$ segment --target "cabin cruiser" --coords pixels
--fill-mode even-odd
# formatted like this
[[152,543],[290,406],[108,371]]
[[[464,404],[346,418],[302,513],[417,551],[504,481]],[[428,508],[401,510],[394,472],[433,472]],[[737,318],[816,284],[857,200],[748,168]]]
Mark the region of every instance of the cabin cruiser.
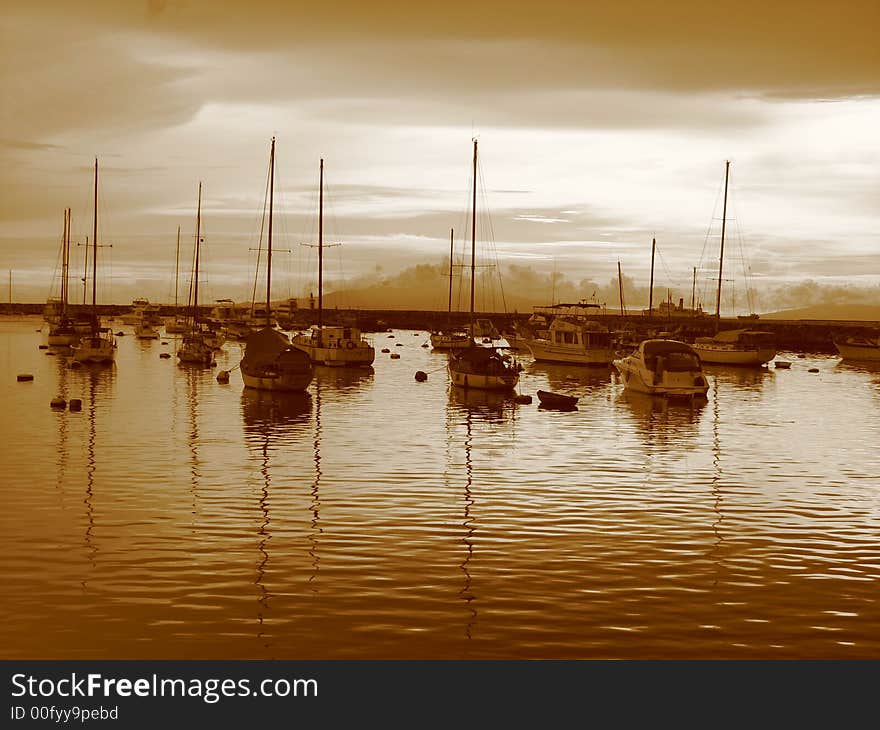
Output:
[[773,333],[742,329],[721,331],[713,337],[703,337],[697,338],[693,347],[703,363],[749,366],[758,367],[772,360],[777,353]]
[[308,354],[314,363],[330,366],[371,366],[375,357],[375,350],[366,339],[362,338],[360,329],[353,327],[313,325],[307,332],[295,336],[292,341],[292,345]]
[[702,370],[700,358],[692,347],[682,342],[664,339],[651,339],[643,341],[633,353],[626,357],[613,361],[627,390],[655,395],[674,396],[705,396],[708,389],[708,384]]
[[593,321],[580,321],[557,317],[552,322],[544,337],[533,337],[525,339],[525,343],[536,361],[555,362],[589,365],[609,365],[616,355],[611,331],[605,326]]

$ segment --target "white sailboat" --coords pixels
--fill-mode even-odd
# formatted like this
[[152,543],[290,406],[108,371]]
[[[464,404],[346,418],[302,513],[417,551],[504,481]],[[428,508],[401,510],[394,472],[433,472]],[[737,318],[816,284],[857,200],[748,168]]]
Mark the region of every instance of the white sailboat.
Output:
[[79,342],[73,349],[74,361],[90,363],[111,363],[115,360],[116,344],[112,331],[108,328],[101,327],[96,304],[97,253],[98,249],[97,235],[98,223],[98,161],[96,157],[95,162],[94,187],[93,238],[92,273],[92,295],[90,332],[81,338]]
[[704,363],[747,366],[761,366],[774,358],[777,352],[772,333],[743,329],[719,333],[722,277],[726,223],[729,172],[730,162],[726,160],[725,167],[724,202],[723,207],[716,306],[716,335],[712,337],[702,337],[695,340],[694,349]]
[[313,365],[310,356],[300,349],[293,347],[285,334],[271,326],[271,289],[275,145],[273,136],[270,154],[270,170],[268,240],[266,263],[266,325],[246,339],[244,355],[239,365],[245,387],[271,391],[305,391],[313,377]]
[[192,307],[189,325],[189,331],[184,335],[182,344],[177,353],[178,359],[182,363],[210,366],[213,362],[213,349],[205,340],[198,321],[198,296],[199,274],[200,248],[201,239],[200,232],[200,216],[202,185],[200,181],[199,186],[197,213],[197,222],[195,240],[192,292]]
[[372,345],[364,338],[358,328],[349,326],[324,326],[323,321],[323,183],[324,160],[320,159],[319,186],[318,297],[318,324],[314,325],[305,333],[295,336],[292,341],[293,346],[308,354],[313,363],[339,367],[371,366],[375,358],[375,351]]
[[70,226],[71,211],[68,207],[64,213],[64,221],[62,243],[62,272],[60,310],[58,317],[50,326],[47,341],[50,346],[58,346],[69,347],[78,343],[80,339],[80,334],[77,330],[73,321],[68,315],[69,281]]
[[467,347],[472,343],[472,337],[466,332],[454,330],[451,325],[453,266],[454,242],[454,229],[450,229],[450,239],[448,301],[447,323],[446,328],[431,332],[430,339],[433,349],[442,350],[452,350]]
[[[519,378],[518,370],[493,347],[483,347],[476,345],[471,336],[468,347],[451,351],[448,366],[449,375],[454,386],[472,389],[491,390],[513,390],[517,385]],[[477,175],[477,140],[473,139],[473,180],[471,270],[470,293],[470,333],[474,333],[474,306],[476,219]]]

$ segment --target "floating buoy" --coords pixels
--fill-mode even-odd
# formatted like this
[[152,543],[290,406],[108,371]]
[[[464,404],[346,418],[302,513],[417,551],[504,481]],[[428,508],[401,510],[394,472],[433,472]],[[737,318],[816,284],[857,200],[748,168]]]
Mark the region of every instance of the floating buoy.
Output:
[[400,355],[396,353],[392,353],[390,356],[391,359],[400,359]]
[[389,348],[382,348],[381,351],[381,353],[386,353],[386,354],[390,352]]
[[778,369],[790,369],[791,363],[787,361],[779,360],[774,362],[775,367]]
[[516,395],[514,398],[514,402],[518,404],[532,404],[532,398],[530,395],[526,395]]
[[820,369],[816,368],[811,368],[807,371],[810,373],[818,373]]
[[413,336],[419,336],[419,333],[414,331]]
[[172,356],[169,353],[165,352],[161,353],[160,352],[159,358],[164,359],[168,359]]
[[41,350],[45,350],[48,349],[48,345],[44,344],[42,344],[37,347]]
[[807,356],[804,354],[798,354],[798,358],[801,359],[803,359]]
[[120,336],[125,336],[125,332],[120,330],[116,334],[116,336],[122,337]]
[[394,338],[395,336],[393,334],[389,334],[387,338]]
[[162,341],[161,344],[164,345],[168,345],[168,342],[166,341]]
[[81,411],[82,407],[82,399],[71,399],[69,402],[69,410],[76,412]]
[[59,396],[57,396],[50,401],[50,407],[55,408],[61,408],[61,409],[65,408],[67,404],[65,399]]
[[402,343],[396,343],[395,346],[397,347],[401,347],[403,346]]
[[229,383],[230,379],[230,372],[226,370],[222,370],[218,372],[216,379],[218,383],[223,383],[221,384]]
[[426,348],[430,347],[428,343],[426,342],[421,345],[422,348]]
[[415,380],[418,382],[422,382],[426,381],[428,376],[427,375],[424,371],[417,371],[415,374]]
[[17,381],[20,382],[33,381],[35,377],[31,374],[24,373],[26,374],[17,374]]

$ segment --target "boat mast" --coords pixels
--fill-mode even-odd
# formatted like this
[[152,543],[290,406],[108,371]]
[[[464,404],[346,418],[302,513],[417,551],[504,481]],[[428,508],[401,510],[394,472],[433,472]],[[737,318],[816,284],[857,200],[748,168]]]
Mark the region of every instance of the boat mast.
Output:
[[195,243],[195,257],[194,270],[193,293],[193,312],[192,331],[195,332],[197,328],[198,300],[199,267],[200,247],[200,211],[202,187],[202,182],[200,181],[199,186],[197,212],[197,225]]
[[623,285],[622,280],[621,265],[618,259],[618,276],[619,288],[620,310],[620,315],[625,315],[624,299],[623,294]]
[[324,161],[321,157],[319,172],[319,232],[318,255],[319,270],[318,285],[318,319],[319,335],[323,334],[322,331],[323,303],[322,305],[323,281],[323,179]]
[[177,316],[178,300],[178,291],[179,287],[178,283],[179,279],[179,259],[180,237],[180,226],[178,226],[177,237],[175,271],[175,298],[174,302],[175,310],[175,316]]
[[272,252],[273,212],[274,180],[275,137],[273,137],[271,142],[270,161],[270,177],[269,210],[268,242],[267,265],[266,304],[266,326],[271,327],[271,305],[270,300],[271,274]]
[[96,270],[97,248],[98,202],[98,161],[96,156],[95,161],[94,192],[93,233],[92,279],[92,323],[93,333],[98,329],[96,305]]
[[70,215],[70,208],[64,210],[64,219],[62,249],[62,271],[61,294],[62,303],[61,312],[62,318],[66,316],[68,295],[68,275],[69,253],[69,237]]
[[695,297],[696,277],[696,267],[693,267],[693,273],[692,294],[691,305],[692,313],[695,313],[696,309]]
[[724,246],[726,225],[726,213],[728,193],[728,182],[730,161],[725,161],[725,177],[724,196],[722,220],[721,242],[719,262],[719,270],[717,290],[716,312],[715,316],[716,320],[716,333],[720,326],[720,312],[721,296],[722,274]]
[[451,320],[452,289],[453,271],[453,247],[454,229],[450,228],[450,249],[449,272],[448,303],[447,327],[449,327]]
[[472,339],[474,335],[474,310],[475,264],[475,242],[476,208],[477,176],[477,139],[473,138],[473,188],[472,211],[472,240],[471,263],[470,302],[470,335]]
[[652,245],[651,268],[649,290],[649,308],[648,315],[652,317],[653,311],[653,290],[654,270],[654,266],[656,242],[656,238],[652,238]]

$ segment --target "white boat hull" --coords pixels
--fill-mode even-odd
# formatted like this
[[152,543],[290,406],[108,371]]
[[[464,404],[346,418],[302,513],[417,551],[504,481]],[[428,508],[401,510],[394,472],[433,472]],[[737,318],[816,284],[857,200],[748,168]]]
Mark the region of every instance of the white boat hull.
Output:
[[867,361],[880,361],[880,342],[874,345],[866,344],[858,344],[834,343],[841,357],[846,360]]
[[73,359],[78,362],[91,363],[110,363],[115,360],[116,348],[115,344],[108,340],[91,338],[85,338],[74,348]]
[[776,356],[777,352],[776,348],[738,348],[721,345],[694,344],[693,348],[704,364],[716,364],[750,366],[758,367],[770,361]]
[[648,375],[630,358],[624,358],[612,361],[619,373],[625,389],[643,394],[673,397],[686,397],[705,396],[708,390],[708,385],[703,374],[697,375],[690,372],[665,372],[659,382],[654,382],[654,378]]
[[514,373],[494,375],[490,375],[470,373],[463,373],[455,371],[450,367],[448,369],[451,380],[454,386],[465,388],[485,390],[511,390],[515,388],[518,382],[518,374]]
[[586,348],[579,346],[573,346],[556,345],[548,341],[539,339],[535,340],[527,340],[526,344],[532,355],[536,361],[591,365],[607,365],[612,363],[616,354],[614,350],[609,348]]
[[255,389],[267,391],[286,392],[305,391],[312,380],[312,374],[282,375],[275,377],[260,377],[249,375],[242,371],[242,379],[245,387]]

